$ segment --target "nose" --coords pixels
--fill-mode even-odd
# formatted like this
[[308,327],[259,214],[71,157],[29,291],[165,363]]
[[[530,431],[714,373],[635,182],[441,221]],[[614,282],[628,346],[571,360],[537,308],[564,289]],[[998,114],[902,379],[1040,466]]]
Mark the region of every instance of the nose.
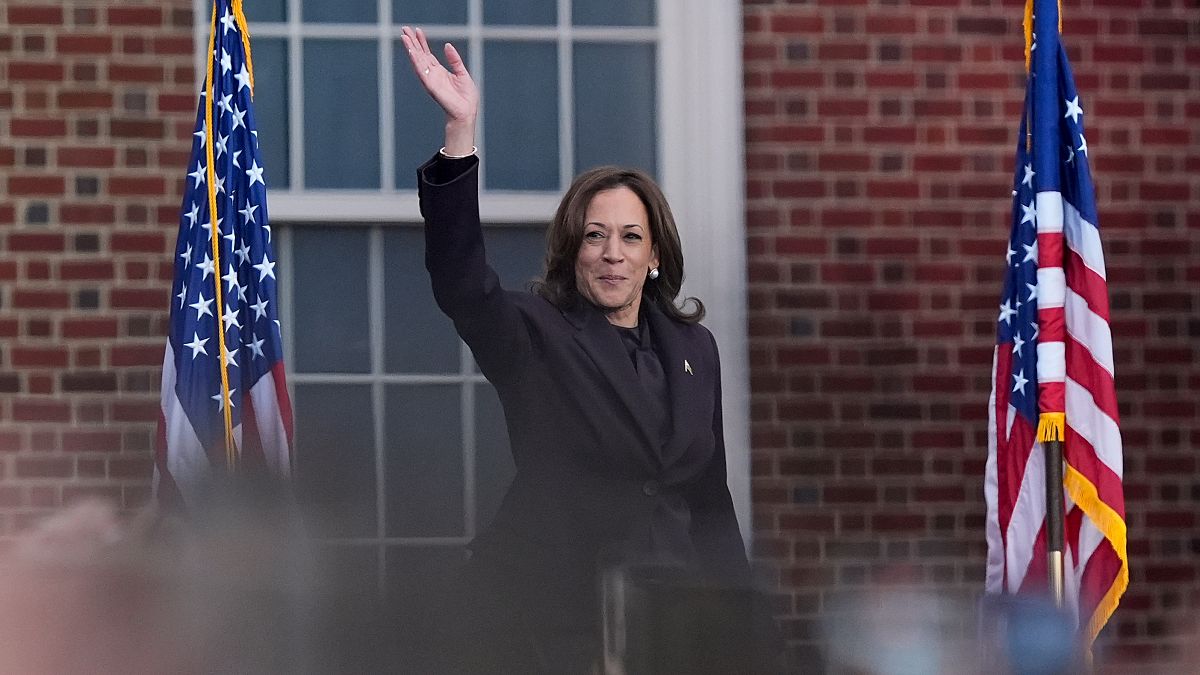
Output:
[[611,264],[621,262],[624,258],[619,237],[609,237],[606,241],[604,246],[603,255],[604,261]]

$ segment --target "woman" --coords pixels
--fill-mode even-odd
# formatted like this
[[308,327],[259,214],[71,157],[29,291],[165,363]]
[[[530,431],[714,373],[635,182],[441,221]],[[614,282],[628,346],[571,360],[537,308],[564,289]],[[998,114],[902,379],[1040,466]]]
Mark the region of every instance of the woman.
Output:
[[472,544],[463,599],[477,668],[491,672],[590,672],[600,658],[598,578],[612,564],[649,561],[679,566],[698,578],[724,586],[745,585],[749,570],[726,482],[718,354],[713,336],[699,324],[703,305],[688,313],[675,305],[684,273],[679,239],[669,208],[658,187],[641,172],[608,167],[585,172],[568,189],[547,234],[546,274],[533,293],[505,291],[486,262],[478,211],[478,187],[474,140],[479,94],[454,46],[445,44],[446,69],[432,53],[422,31],[404,27],[402,38],[418,78],[446,113],[445,146],[418,171],[421,210],[426,222],[426,262],[438,306],[450,317],[503,403],[517,473],[492,524]]

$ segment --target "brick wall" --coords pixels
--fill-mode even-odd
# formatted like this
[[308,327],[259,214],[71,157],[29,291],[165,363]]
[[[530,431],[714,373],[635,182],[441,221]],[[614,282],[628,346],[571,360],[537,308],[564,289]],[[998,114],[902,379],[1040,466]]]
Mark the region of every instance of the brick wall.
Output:
[[[786,629],[798,654],[812,655],[819,617],[837,588],[861,588],[901,570],[922,586],[973,599],[980,591],[983,565],[982,490],[988,374],[1007,221],[1012,150],[1023,87],[1019,1],[960,0],[781,2],[745,0],[749,259],[756,554],[779,574]],[[173,238],[195,105],[190,2],[10,2],[0,8],[0,533],[0,542],[35,516],[83,494],[101,494],[135,507],[147,497]],[[1197,406],[1200,286],[1200,133],[1200,30],[1191,0],[1067,0],[1064,26],[1087,119],[1112,292],[1119,393],[1125,434],[1132,586],[1104,639],[1110,664],[1172,658],[1178,623],[1200,594],[1200,558]]]
[[[986,402],[1009,214],[1013,154],[1025,83],[1020,0],[854,0],[795,2],[744,0],[754,517],[759,557],[778,570],[787,632],[799,654],[815,660],[818,619],[837,590],[861,588],[901,571],[919,586],[973,600],[982,588],[984,553],[982,480],[986,450]],[[1200,19],[1191,0],[1066,0],[1064,32],[1084,107],[1110,282],[1118,391],[1123,422],[1132,580],[1124,602],[1102,638],[1102,659],[1116,665],[1170,660],[1176,653],[1179,624],[1200,596],[1200,531],[1197,527],[1200,347]]]
[[20,528],[28,518],[84,495],[100,495],[132,508],[147,499],[171,270],[170,262],[195,103],[190,3],[186,0],[143,2],[16,2],[0,7],[0,264],[0,539]]

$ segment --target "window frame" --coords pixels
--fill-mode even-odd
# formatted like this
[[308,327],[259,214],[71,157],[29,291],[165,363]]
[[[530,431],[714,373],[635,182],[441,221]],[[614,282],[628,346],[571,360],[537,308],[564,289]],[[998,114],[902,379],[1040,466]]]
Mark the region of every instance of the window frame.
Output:
[[[745,162],[742,71],[742,7],[732,0],[696,3],[685,0],[657,0],[657,26],[612,29],[585,27],[487,27],[487,37],[543,38],[552,33],[559,43],[560,81],[560,150],[570,161],[559,161],[564,187],[571,179],[573,144],[569,142],[571,124],[570,47],[578,36],[607,41],[656,39],[657,156],[659,176],[680,227],[688,270],[682,293],[703,299],[709,311],[704,324],[713,332],[722,353],[723,413],[729,486],[744,538],[749,544],[751,529],[749,401],[749,364],[746,300]],[[382,152],[380,165],[383,190],[271,190],[269,215],[274,223],[301,226],[306,223],[403,224],[420,223],[416,190],[390,190],[395,175],[394,152]],[[299,73],[301,37],[376,37],[380,49],[380,111],[392,111],[391,83],[392,40],[400,36],[400,27],[391,25],[391,0],[379,0],[379,19],[375,25],[299,24],[300,0],[288,0],[288,23],[252,28],[252,37],[288,37],[289,73]],[[480,211],[489,223],[549,222],[560,198],[559,191],[525,192],[481,190]],[[431,27],[440,36],[469,40],[468,60],[482,47],[482,0],[468,0],[469,25]],[[291,168],[303,167],[302,149],[293,142],[302,137],[302,77],[291,76],[288,83],[290,115]],[[211,5],[201,0],[194,0],[197,79],[202,79]],[[390,114],[380,114],[380,148],[391,148],[394,140]],[[558,0],[559,15],[569,17],[572,0]],[[288,327],[284,329],[286,353],[291,355]],[[302,173],[291,174],[293,184],[302,184]],[[288,227],[276,228],[285,239]]]

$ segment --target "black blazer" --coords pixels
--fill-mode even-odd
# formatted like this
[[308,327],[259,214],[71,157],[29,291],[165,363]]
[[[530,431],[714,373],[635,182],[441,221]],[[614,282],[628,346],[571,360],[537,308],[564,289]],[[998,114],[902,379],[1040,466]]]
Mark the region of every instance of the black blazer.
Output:
[[727,484],[721,412],[720,368],[715,340],[704,326],[675,321],[644,300],[640,315],[650,322],[670,391],[672,429],[663,448],[655,448],[661,421],[649,418],[647,397],[617,331],[599,310],[586,303],[565,311],[533,293],[505,291],[486,261],[478,210],[478,159],[449,160],[436,157],[418,169],[421,212],[426,222],[426,262],[438,306],[451,318],[502,402],[517,473],[492,524],[472,542],[473,563],[502,571],[494,577],[510,585],[519,599],[545,621],[591,620],[596,614],[596,573],[604,557],[647,526],[661,499],[683,500],[690,514],[689,533],[703,574],[723,584],[745,584],[749,571]]

